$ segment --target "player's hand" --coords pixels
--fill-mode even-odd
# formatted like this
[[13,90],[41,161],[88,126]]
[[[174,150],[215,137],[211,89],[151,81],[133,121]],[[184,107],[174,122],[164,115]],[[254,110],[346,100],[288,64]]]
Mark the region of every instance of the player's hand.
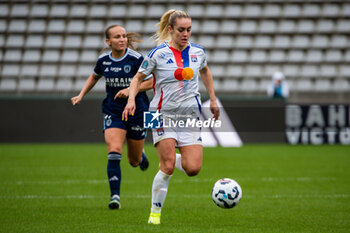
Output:
[[71,98],[71,102],[73,105],[74,106],[80,104],[81,100],[82,102],[82,97],[78,95],[78,96],[73,97]]
[[127,104],[124,109],[123,113],[122,114],[122,120],[128,121],[126,120],[128,120],[128,116],[131,115],[133,116],[136,108],[135,101],[133,101],[129,99],[128,103]]
[[210,104],[210,110],[214,116],[212,117],[216,120],[218,120],[220,114],[220,110],[216,101],[217,100],[213,100],[213,102],[211,99]]
[[119,98],[128,98],[129,94],[129,90],[130,89],[126,88],[124,89],[123,89],[119,91],[118,92],[115,96],[114,99]]

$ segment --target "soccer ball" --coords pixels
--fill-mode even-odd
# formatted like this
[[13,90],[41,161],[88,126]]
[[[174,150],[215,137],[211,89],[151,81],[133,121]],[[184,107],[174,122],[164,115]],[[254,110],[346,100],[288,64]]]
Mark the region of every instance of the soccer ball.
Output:
[[232,179],[226,178],[225,178],[218,180],[214,185],[212,191],[212,198],[215,204],[220,207],[223,208],[231,208],[237,205],[239,202],[242,196],[242,190],[240,186],[237,182]]

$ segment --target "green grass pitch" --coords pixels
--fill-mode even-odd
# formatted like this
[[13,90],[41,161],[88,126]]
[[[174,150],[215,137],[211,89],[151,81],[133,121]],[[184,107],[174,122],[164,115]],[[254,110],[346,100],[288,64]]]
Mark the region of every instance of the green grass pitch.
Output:
[[[0,144],[0,232],[75,232],[134,232],[260,232],[350,232],[350,146],[301,146],[279,145],[245,145],[241,148],[205,148],[203,166],[199,175],[195,177],[188,177],[176,170],[171,180],[167,198],[162,212],[161,225],[155,226],[147,224],[151,201],[151,189],[153,178],[158,169],[158,160],[154,146],[149,145],[145,148],[150,160],[150,168],[145,172],[130,166],[125,155],[122,160],[122,177],[121,198],[122,210],[108,210],[109,192],[106,174],[106,148],[104,144]],[[226,177],[235,179],[242,186],[243,196],[239,205],[231,209],[221,209],[211,201],[211,189],[216,180]]]

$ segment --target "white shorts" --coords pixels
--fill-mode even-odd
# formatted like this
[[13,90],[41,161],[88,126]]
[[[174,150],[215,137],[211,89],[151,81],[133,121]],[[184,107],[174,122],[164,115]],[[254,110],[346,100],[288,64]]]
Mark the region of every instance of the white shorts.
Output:
[[[196,127],[192,127],[191,121],[199,119],[200,115],[201,107],[200,101],[195,97],[182,102],[180,107],[171,111],[160,111],[162,114],[163,123],[163,127],[159,129],[152,129],[153,139],[154,145],[160,141],[165,139],[172,138],[176,140],[176,147],[181,147],[191,145],[202,145],[201,128]],[[184,124],[180,124],[182,120]]]
[[181,147],[191,145],[202,145],[201,131],[195,131],[191,130],[189,131],[185,131],[182,129],[177,131],[176,129],[172,129],[158,130],[154,129],[152,132],[153,136],[153,141],[154,145],[160,141],[165,139],[172,138],[176,140],[176,147]]

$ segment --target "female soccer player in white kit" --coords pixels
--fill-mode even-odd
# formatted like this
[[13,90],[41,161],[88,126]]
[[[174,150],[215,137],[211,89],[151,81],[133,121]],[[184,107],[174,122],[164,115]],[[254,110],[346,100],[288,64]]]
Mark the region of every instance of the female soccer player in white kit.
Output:
[[[176,115],[186,116],[192,119],[199,119],[201,104],[198,89],[199,75],[200,75],[210,97],[210,109],[216,121],[219,116],[219,111],[213,86],[213,78],[207,64],[205,51],[202,47],[188,42],[191,35],[191,18],[185,11],[169,10],[162,16],[159,29],[156,34],[156,39],[160,45],[149,52],[132,81],[130,87],[128,102],[124,110],[123,115],[124,120],[134,113],[136,107],[135,102],[135,97],[144,78],[153,72],[154,78],[153,82],[155,94],[150,106],[150,110],[157,110],[166,118],[171,118]],[[198,174],[201,168],[203,155],[202,142],[200,134],[200,129],[185,129],[176,127],[168,128],[153,129],[153,139],[158,155],[160,163],[160,169],[154,179],[152,189],[152,206],[148,224],[160,224],[161,209],[164,203],[167,192],[169,182],[174,170],[175,166],[186,173],[189,176],[194,176]],[[176,154],[175,147],[179,149],[181,155]]]

